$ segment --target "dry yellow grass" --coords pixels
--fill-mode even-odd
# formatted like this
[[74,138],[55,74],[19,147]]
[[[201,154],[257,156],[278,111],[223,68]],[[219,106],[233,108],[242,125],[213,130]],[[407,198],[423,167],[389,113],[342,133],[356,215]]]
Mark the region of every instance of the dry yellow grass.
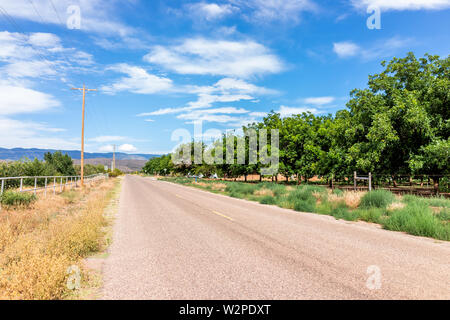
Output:
[[225,191],[225,190],[227,186],[226,184],[220,183],[213,183],[212,185],[212,189],[218,191]]
[[358,207],[361,201],[362,196],[366,193],[365,192],[345,191],[341,196],[334,194],[329,191],[328,197],[328,201],[333,202],[343,202],[347,205],[346,206],[352,209],[354,209]]
[[272,190],[266,189],[262,188],[264,189],[255,190],[254,193],[254,195],[259,196],[272,196],[272,197],[274,196],[274,192]]
[[400,209],[403,209],[406,205],[404,203],[400,202],[394,202],[390,204],[387,209],[388,211],[392,211]]
[[102,212],[109,201],[110,191],[116,182],[109,180],[94,188],[87,188],[82,191],[75,191],[38,200],[31,208],[23,210],[3,211],[0,216],[0,299],[62,299],[70,292],[65,285],[68,277],[67,268],[72,265],[78,265],[81,259],[89,254],[98,250],[102,245],[102,229],[106,222]]
[[345,193],[344,191],[343,198],[345,203],[349,208],[354,209],[358,207],[361,201],[361,199],[365,193],[365,192],[346,191]]

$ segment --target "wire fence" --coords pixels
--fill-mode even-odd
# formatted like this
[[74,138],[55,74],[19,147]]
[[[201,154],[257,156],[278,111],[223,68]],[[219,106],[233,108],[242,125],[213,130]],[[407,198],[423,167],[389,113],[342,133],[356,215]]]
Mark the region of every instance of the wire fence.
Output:
[[[13,189],[18,192],[32,192],[36,195],[39,191],[43,191],[46,197],[48,190],[54,194],[58,192],[62,192],[68,188],[72,189],[81,186],[81,176],[22,176],[20,177],[0,177],[0,197],[7,190]],[[96,175],[84,176],[84,183],[91,186],[94,182],[108,179],[108,174],[94,174]]]

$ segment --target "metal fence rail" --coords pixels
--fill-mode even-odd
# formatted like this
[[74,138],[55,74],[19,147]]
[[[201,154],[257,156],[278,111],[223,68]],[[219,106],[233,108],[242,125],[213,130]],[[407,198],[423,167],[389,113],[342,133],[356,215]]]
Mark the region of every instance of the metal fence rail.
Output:
[[[19,192],[33,192],[36,196],[37,191],[44,190],[45,197],[47,194],[47,189],[52,189],[55,195],[58,189],[61,193],[65,187],[69,186],[73,189],[73,186],[78,187],[81,176],[22,176],[20,177],[0,177],[0,181],[1,185],[0,190],[0,196],[4,193],[7,188],[6,184],[9,181],[20,181]],[[92,184],[92,182],[108,178],[108,174],[94,174],[96,175],[85,176],[84,180],[86,184]],[[24,180],[29,180],[34,181],[34,187],[26,189],[24,189]],[[44,180],[44,186],[38,186],[38,180]]]

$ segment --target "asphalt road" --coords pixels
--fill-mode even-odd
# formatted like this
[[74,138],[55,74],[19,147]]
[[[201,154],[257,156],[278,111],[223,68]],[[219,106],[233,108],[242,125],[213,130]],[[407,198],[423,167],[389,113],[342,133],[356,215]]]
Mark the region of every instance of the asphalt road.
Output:
[[370,223],[338,221],[332,217],[299,212],[228,197],[174,184],[136,176],[127,176],[124,180],[110,254],[103,267],[104,277],[103,298],[108,299],[426,299],[450,299],[450,243],[383,230]]

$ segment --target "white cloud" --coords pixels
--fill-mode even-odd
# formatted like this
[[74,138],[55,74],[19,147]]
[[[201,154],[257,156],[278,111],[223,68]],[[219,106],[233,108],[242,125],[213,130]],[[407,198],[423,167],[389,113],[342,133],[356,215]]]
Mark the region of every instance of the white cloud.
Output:
[[168,90],[172,88],[172,80],[154,75],[148,73],[144,68],[129,65],[124,63],[113,66],[109,69],[116,72],[127,74],[128,76],[120,79],[111,85],[103,86],[101,90],[107,93],[112,94],[122,91],[127,91],[140,94],[151,94]]
[[153,119],[145,119],[146,122],[155,122],[155,120]]
[[243,80],[232,78],[223,78],[211,86],[193,86],[185,88],[175,88],[174,91],[186,91],[190,93],[196,93],[198,96],[197,100],[189,102],[184,107],[174,108],[163,108],[150,112],[138,114],[138,116],[155,116],[180,113],[197,109],[203,109],[211,107],[215,103],[225,103],[241,101],[249,101],[254,99],[250,94],[273,94],[277,91],[257,86]]
[[[135,33],[134,29],[122,23],[116,18],[120,9],[123,4],[117,1],[89,0],[60,0],[51,2],[46,0],[33,0],[31,5],[30,1],[22,1],[0,0],[0,6],[4,8],[11,17],[33,21],[38,23],[55,24],[60,26],[66,28],[67,20],[71,14],[67,13],[69,6],[74,5],[78,5],[81,10],[81,30],[86,31],[92,31],[97,33],[115,35],[126,36]],[[52,2],[56,9],[56,13],[53,7]]]
[[166,47],[162,46],[155,46],[150,53],[145,56],[144,60],[151,63],[157,64],[169,70],[182,74],[220,75],[243,78],[249,77],[253,75],[271,73],[277,73],[284,69],[283,64],[280,59],[269,51],[265,46],[250,40],[240,42],[236,41],[216,40],[210,40],[202,38],[196,38],[194,39],[186,39],[179,45],[170,46]]
[[265,117],[267,114],[267,112],[252,112],[248,115],[255,117]]
[[100,136],[90,139],[89,140],[93,142],[94,142],[102,143],[107,142],[123,141],[129,138],[122,136]]
[[0,144],[2,147],[9,148],[21,147],[26,148],[36,148],[69,149],[79,149],[79,143],[78,139],[74,140],[55,136],[55,133],[62,133],[65,129],[49,127],[47,124],[28,121],[23,121],[0,117],[0,127],[3,132],[7,132],[7,134],[0,134]]
[[242,93],[253,94],[273,94],[277,91],[257,86],[240,79],[230,78],[223,78],[214,85],[214,89],[221,91],[234,91]]
[[27,88],[8,85],[0,85],[0,96],[3,98],[0,106],[0,115],[8,115],[26,113],[31,113],[45,110],[60,106],[60,102],[51,95]]
[[307,0],[231,0],[229,1],[243,9],[250,11],[247,15],[247,19],[258,22],[263,23],[278,21],[285,23],[296,24],[300,22],[302,12],[309,11],[316,11],[317,7],[313,1]]
[[333,50],[340,58],[344,58],[353,57],[357,56],[364,60],[369,60],[387,57],[394,55],[397,51],[403,48],[410,46],[414,40],[410,39],[404,39],[397,37],[393,37],[391,38],[382,40],[374,43],[369,46],[362,47],[354,43],[349,41],[334,43],[333,46]]
[[[118,146],[116,151],[123,152],[134,152],[138,150],[134,145],[128,144],[123,144],[119,146]],[[114,145],[103,145],[105,146],[101,146],[98,150],[101,152],[113,152],[114,150]]]
[[58,74],[56,70],[56,63],[46,60],[42,61],[38,60],[33,60],[29,61],[18,61],[12,62],[0,69],[10,77],[16,78],[29,77],[34,78],[41,77]]
[[326,96],[324,97],[313,97],[305,98],[304,101],[307,104],[318,105],[320,106],[332,103],[335,99],[334,97]]
[[101,146],[98,150],[101,152],[113,152],[114,150],[114,146],[112,145],[104,145],[106,146]]
[[394,0],[396,1],[388,0],[350,0],[353,6],[359,9],[365,9],[368,7],[377,7],[384,11],[393,10],[438,10],[450,8],[450,0]]
[[16,33],[12,33],[4,31],[0,33],[0,61],[6,63],[1,69],[4,78],[14,79],[21,78],[41,78],[47,76],[54,76],[58,75],[64,78],[64,75],[71,70],[80,70],[78,65],[82,66],[91,65],[94,63],[92,55],[72,48],[64,48],[60,43],[60,37],[50,33],[32,33],[28,34]]
[[346,42],[341,42],[333,43],[333,50],[339,57],[344,58],[350,57],[354,56],[360,52],[360,47],[354,43],[349,41],[344,41]]
[[124,152],[133,152],[137,151],[137,149],[134,145],[128,144],[123,144],[118,147],[118,149],[119,151]]
[[34,33],[30,35],[29,39],[29,43],[34,46],[52,48],[61,46],[60,45],[60,38],[57,36],[53,34],[49,33],[43,33],[37,32],[39,33]]
[[220,4],[212,3],[201,2],[188,5],[188,9],[192,17],[193,16],[200,17],[210,21],[222,19],[224,17],[233,13],[237,9],[229,4]]
[[317,109],[313,108],[300,107],[296,107],[280,106],[279,110],[277,111],[276,112],[280,114],[281,117],[285,117],[297,114],[300,114],[304,112],[310,112],[314,114],[320,113],[319,112]]
[[199,114],[196,112],[192,113],[188,113],[177,116],[178,119],[188,120],[192,121],[189,123],[201,121],[206,122],[210,122],[225,123],[236,122],[240,120],[240,118],[227,115],[209,114]]

